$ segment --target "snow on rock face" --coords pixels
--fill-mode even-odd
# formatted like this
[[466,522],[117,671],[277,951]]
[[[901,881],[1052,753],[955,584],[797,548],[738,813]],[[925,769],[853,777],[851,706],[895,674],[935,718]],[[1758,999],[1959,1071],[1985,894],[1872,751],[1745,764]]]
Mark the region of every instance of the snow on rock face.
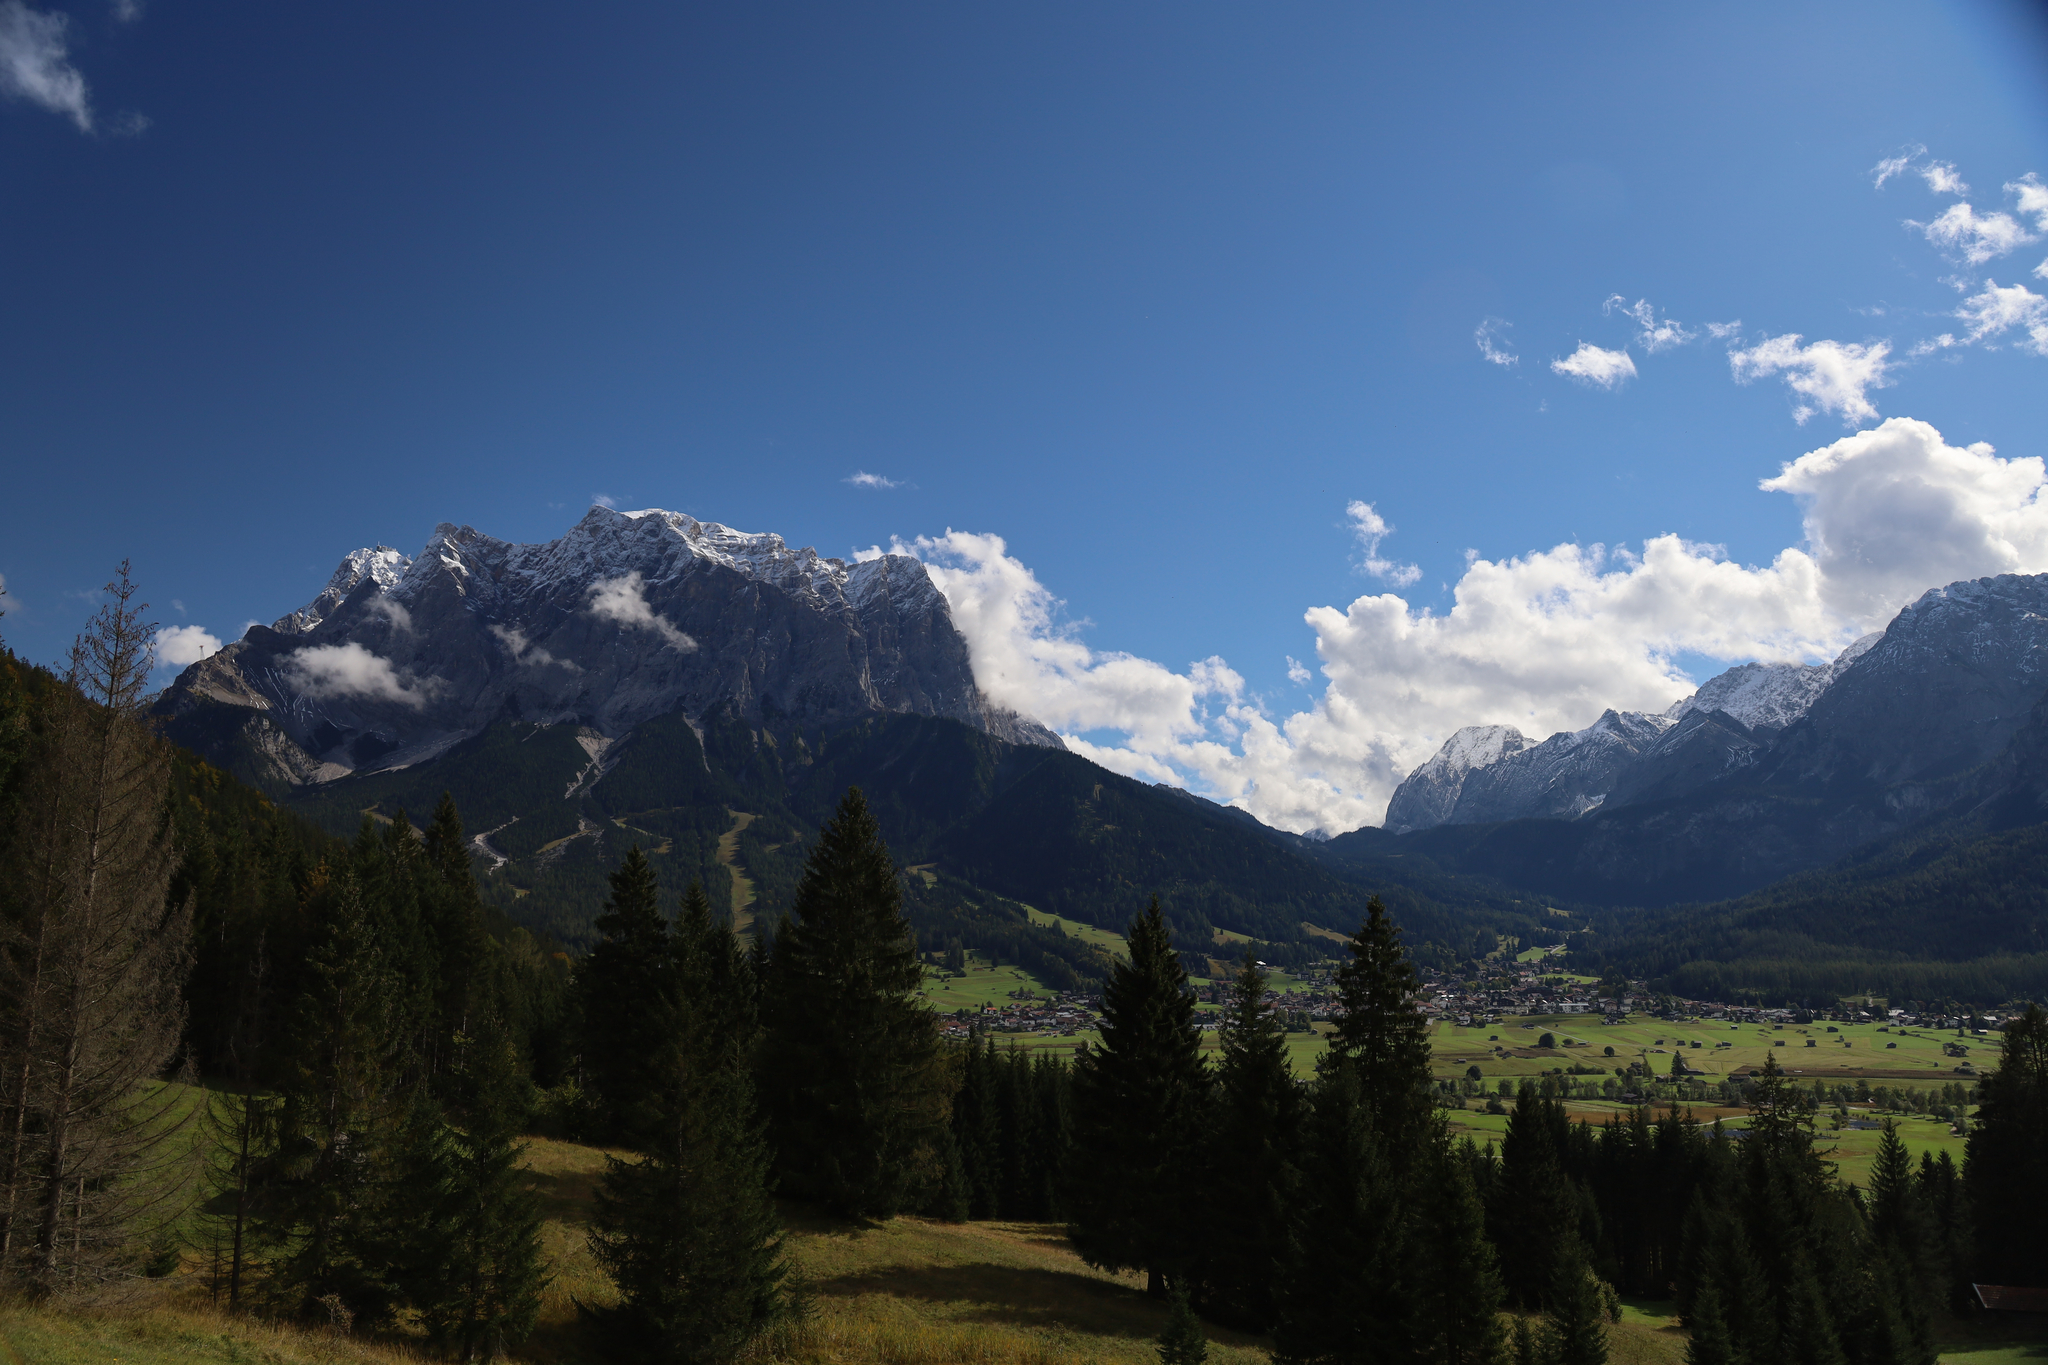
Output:
[[1535,817],[1574,818],[1602,804],[1622,773],[1653,746],[1674,723],[1669,717],[1609,710],[1591,725],[1579,731],[1561,733],[1477,771],[1467,778],[1454,808],[1444,823],[1471,824]]
[[1448,823],[1467,777],[1473,772],[1527,748],[1529,742],[1517,728],[1500,724],[1462,727],[1451,736],[1433,757],[1409,774],[1390,799],[1384,826],[1395,834]]
[[310,757],[338,772],[421,761],[498,720],[573,722],[613,739],[643,721],[680,710],[693,719],[724,707],[752,725],[771,715],[780,723],[828,728],[887,711],[949,717],[1014,742],[1059,745],[1044,727],[991,705],[974,684],[967,648],[945,600],[915,557],[887,556],[858,565],[679,513],[594,508],[561,538],[542,544],[516,544],[444,522],[414,558],[382,546],[350,554],[320,597],[267,630],[261,627],[179,677],[158,709],[176,718],[203,704],[259,708]]
[[302,634],[313,629],[344,601],[357,585],[367,578],[386,592],[396,586],[411,565],[411,559],[390,546],[380,546],[357,549],[346,556],[320,595],[304,607],[275,621],[270,629],[289,634]]
[[1722,711],[1752,730],[1779,730],[1797,720],[1835,677],[1834,665],[1749,663],[1733,668],[1707,681],[1694,695],[1674,705],[1666,714],[1675,722],[1696,711]]

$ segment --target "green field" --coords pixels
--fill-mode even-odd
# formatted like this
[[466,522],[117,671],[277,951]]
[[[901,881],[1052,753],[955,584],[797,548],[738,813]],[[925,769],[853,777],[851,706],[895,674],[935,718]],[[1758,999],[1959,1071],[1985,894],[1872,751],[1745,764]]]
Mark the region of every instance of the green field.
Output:
[[928,966],[922,991],[926,999],[941,1012],[949,1013],[962,1008],[976,1010],[985,1005],[995,1007],[1018,1003],[1010,993],[1021,989],[1030,991],[1042,999],[1051,999],[1054,991],[1022,968],[1004,966],[991,968],[986,957],[969,952],[966,973],[957,977]]

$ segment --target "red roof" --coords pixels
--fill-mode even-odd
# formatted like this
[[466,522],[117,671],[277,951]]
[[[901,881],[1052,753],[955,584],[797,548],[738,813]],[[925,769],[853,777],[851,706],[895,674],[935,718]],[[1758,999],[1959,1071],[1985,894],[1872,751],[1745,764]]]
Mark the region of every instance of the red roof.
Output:
[[1981,1305],[1988,1310],[2048,1314],[2048,1288],[1975,1284],[1973,1289]]

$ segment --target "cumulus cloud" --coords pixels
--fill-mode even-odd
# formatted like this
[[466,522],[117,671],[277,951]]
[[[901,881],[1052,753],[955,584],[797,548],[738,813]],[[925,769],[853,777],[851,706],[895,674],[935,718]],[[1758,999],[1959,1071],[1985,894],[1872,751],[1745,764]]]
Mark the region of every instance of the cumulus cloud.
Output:
[[2021,223],[2002,211],[1979,215],[1968,202],[1953,204],[1933,221],[1922,223],[1908,220],[1908,225],[1921,232],[1929,242],[1953,259],[1969,265],[1980,265],[2038,239],[2027,231]]
[[1916,171],[1934,193],[1961,195],[1969,193],[1970,188],[1961,178],[1955,166],[1951,162],[1928,162]]
[[1802,336],[1795,333],[1766,339],[1750,349],[1730,351],[1730,368],[1737,382],[1748,383],[1758,378],[1780,376],[1801,401],[1795,405],[1794,419],[1802,425],[1818,411],[1838,414],[1848,423],[1872,420],[1878,415],[1866,392],[1889,385],[1889,343],[1880,341],[1862,345],[1823,340],[1801,347]]
[[1695,340],[1697,333],[1687,331],[1676,321],[1668,318],[1658,322],[1654,308],[1643,298],[1630,305],[1622,295],[1616,294],[1609,297],[1603,304],[1603,313],[1619,312],[1636,322],[1639,330],[1636,340],[1651,354]]
[[95,122],[84,77],[70,63],[66,38],[67,18],[64,14],[43,14],[29,8],[22,0],[0,0],[0,92],[69,117],[82,132],[91,132]]
[[1610,391],[1637,374],[1633,360],[1626,350],[1610,351],[1582,341],[1576,351],[1569,357],[1552,361],[1551,368],[1555,373]]
[[574,661],[559,658],[543,647],[529,641],[521,628],[494,624],[489,627],[489,633],[499,640],[511,655],[515,664],[528,667],[558,666],[572,672],[582,672],[581,668]]
[[594,616],[630,627],[650,630],[662,636],[673,649],[687,653],[698,648],[694,639],[654,612],[645,599],[643,576],[635,571],[622,577],[598,581],[592,585],[590,610]]
[[155,654],[158,664],[181,668],[188,666],[218,651],[222,646],[222,641],[200,626],[193,624],[158,629],[154,640]]
[[1312,675],[1309,669],[1290,655],[1285,656],[1287,664],[1287,675],[1290,681],[1298,685],[1306,685],[1311,681]]
[[1410,586],[1421,577],[1421,569],[1413,564],[1402,564],[1380,557],[1379,545],[1394,529],[1377,513],[1372,504],[1354,500],[1347,505],[1346,512],[1363,556],[1360,567],[1364,572],[1399,587]]
[[283,671],[288,682],[307,697],[316,700],[352,699],[391,702],[419,710],[441,689],[438,679],[416,679],[356,642],[308,647],[293,652],[285,661]]
[[1519,356],[1508,347],[1502,333],[1513,325],[1503,319],[1488,317],[1479,324],[1474,333],[1475,342],[1484,359],[1493,364],[1510,368],[1518,364]]
[[[1178,670],[1124,653],[1094,650],[1060,621],[1060,602],[995,536],[956,532],[893,547],[923,557],[968,641],[977,682],[995,700],[1061,730],[1074,750],[1130,775],[1202,789],[1287,829],[1336,831],[1378,821],[1397,782],[1462,725],[1505,722],[1536,738],[1589,724],[1607,707],[1660,711],[1695,688],[1674,661],[1687,652],[1718,660],[1827,659],[1929,587],[1982,574],[2048,571],[2048,473],[2040,459],[2000,459],[1989,446],[1952,447],[1927,423],[1899,417],[1801,456],[1761,487],[1800,500],[1807,541],[1758,566],[1731,562],[1719,547],[1661,535],[1633,550],[1568,544],[1498,560],[1473,556],[1446,612],[1415,608],[1391,592],[1306,612],[1326,686],[1310,709],[1274,715],[1222,659],[1208,658]],[[1290,679],[1302,682],[1309,669],[1290,659]]]
[[1710,322],[1705,324],[1706,330],[1710,337],[1717,340],[1725,340],[1738,335],[1742,328],[1742,321],[1738,319],[1733,321],[1725,323]]
[[2037,174],[2029,172],[2016,181],[2006,183],[2003,187],[2006,192],[2015,196],[2017,211],[2024,216],[2033,216],[2037,230],[2048,233],[2048,185],[2044,185]]
[[902,486],[900,482],[881,475],[863,471],[859,471],[841,481],[855,487],[879,489],[890,489]]
[[[2033,293],[2022,284],[2002,287],[1987,279],[1984,291],[1964,301],[1955,313],[1969,328],[1966,341],[1985,344],[2017,328],[2026,334],[2016,342],[2021,350],[2048,357],[2048,298]],[[1954,339],[1945,334],[1939,341],[1955,344]]]

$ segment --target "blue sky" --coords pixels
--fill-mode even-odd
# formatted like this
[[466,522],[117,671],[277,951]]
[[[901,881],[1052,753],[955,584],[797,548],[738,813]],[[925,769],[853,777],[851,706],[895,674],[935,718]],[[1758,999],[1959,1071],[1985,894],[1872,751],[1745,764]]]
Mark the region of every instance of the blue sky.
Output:
[[[1373,820],[1390,781],[1468,717],[1548,730],[1589,722],[1605,704],[1651,707],[1737,656],[1821,656],[1943,573],[2048,569],[2024,461],[2048,455],[2048,361],[2027,340],[2048,223],[2024,212],[2024,175],[2048,175],[2048,26],[2022,5],[1420,7],[1311,5],[327,6],[0,3],[0,555],[11,647],[56,658],[124,555],[164,620],[227,637],[309,600],[347,549],[382,541],[413,553],[443,519],[522,541],[557,536],[596,498],[675,509],[837,553],[959,532],[1003,539],[924,543],[984,658],[1027,657],[1037,678],[1014,698],[1124,770],[1183,780],[1299,829]],[[1807,541],[1812,508],[1838,516],[1831,587],[1742,578],[1770,621],[1719,634],[1624,602],[1631,561],[1609,557],[1532,588],[1528,555],[1680,537],[1761,572]],[[1531,672],[1530,657],[1580,638],[1481,628],[1383,669],[1372,661],[1492,583],[1518,604],[1569,602],[1593,637],[1634,630],[1627,658]],[[1905,536],[1861,472],[1885,465],[1955,503],[1926,553],[1870,548]],[[1896,417],[1926,424],[1820,460],[1783,492],[1757,488],[1787,464]],[[1468,554],[1522,571],[1469,580]],[[1396,594],[1369,627],[1351,605]],[[1668,345],[1626,312],[1645,300]]]

